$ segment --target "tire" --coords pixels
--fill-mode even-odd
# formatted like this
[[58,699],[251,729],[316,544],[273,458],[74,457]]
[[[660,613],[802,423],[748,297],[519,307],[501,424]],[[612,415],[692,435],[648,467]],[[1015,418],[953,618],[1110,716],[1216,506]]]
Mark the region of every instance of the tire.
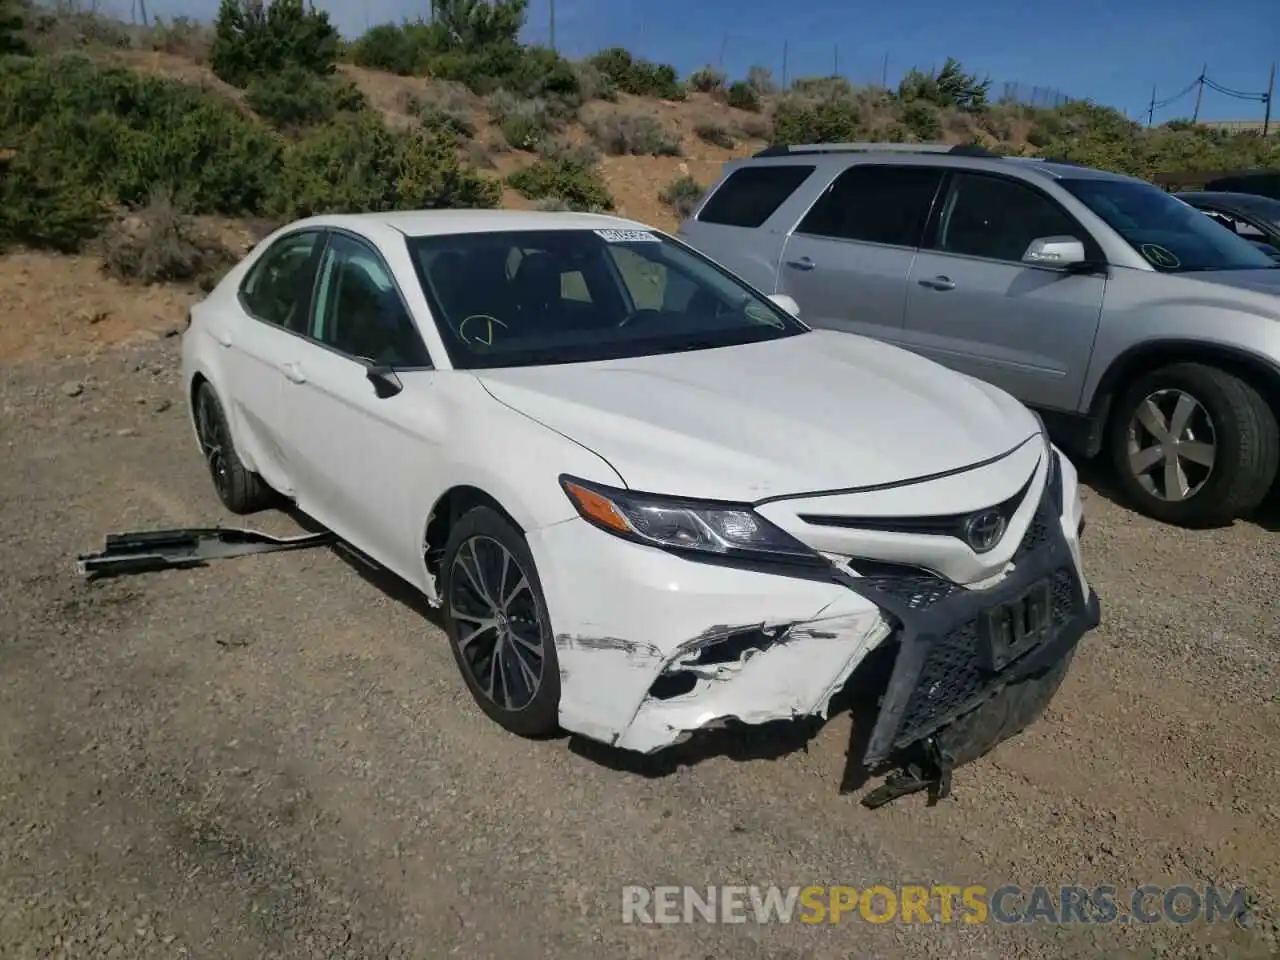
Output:
[[[529,738],[549,736],[559,730],[560,674],[554,638],[535,564],[522,533],[496,510],[481,506],[464,513],[451,532],[442,558],[442,594],[447,634],[458,667],[475,701],[489,717],[510,732]],[[493,671],[494,662],[502,664],[504,669]],[[498,594],[507,591],[506,603]]]
[[[1200,528],[1225,525],[1256,508],[1265,499],[1276,476],[1280,452],[1280,433],[1274,413],[1259,393],[1246,382],[1218,368],[1192,363],[1180,363],[1158,369],[1133,381],[1120,396],[1109,425],[1107,444],[1120,487],[1139,511],[1155,519],[1181,527]],[[1186,483],[1183,492],[1169,484],[1174,497],[1165,496],[1165,466],[1169,461],[1168,444],[1161,444],[1157,434],[1145,425],[1153,420],[1151,414],[1158,414],[1157,426],[1180,427],[1177,459]],[[1180,406],[1189,413],[1180,425],[1172,415]],[[1151,462],[1145,473],[1138,469]]]
[[222,407],[210,383],[200,383],[193,401],[193,413],[198,438],[218,497],[226,508],[235,514],[244,515],[260,511],[272,505],[275,498],[274,492],[259,475],[246,468],[235,450],[228,422]]

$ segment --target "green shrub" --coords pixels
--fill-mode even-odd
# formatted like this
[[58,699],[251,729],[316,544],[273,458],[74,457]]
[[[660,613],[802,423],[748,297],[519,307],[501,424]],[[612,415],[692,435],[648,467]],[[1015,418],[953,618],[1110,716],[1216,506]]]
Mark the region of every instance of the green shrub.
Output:
[[681,152],[680,140],[668,133],[660,120],[654,114],[615,112],[595,119],[589,126],[593,139],[609,155],[633,155],[678,156]]
[[601,51],[592,57],[591,61],[600,72],[609,78],[618,90],[637,96],[647,96],[671,100],[684,100],[685,92],[679,83],[675,68],[667,64],[658,64],[634,57],[624,48],[615,47]]
[[749,68],[746,82],[762,97],[774,94],[778,91],[770,68],[757,65]]
[[686,218],[691,215],[706,191],[705,187],[689,176],[684,176],[672,181],[659,195],[659,199],[670,208],[682,219]]
[[500,194],[497,184],[483,177],[459,159],[456,138],[419,132],[392,132],[375,115],[369,112],[342,116],[330,124],[316,127],[285,149],[281,171],[266,204],[267,214],[285,220],[328,212],[357,212],[454,207],[496,207]]
[[0,250],[16,243],[68,253],[78,252],[101,231],[108,215],[100,173],[92,167],[92,159],[61,146],[63,130],[54,128],[49,120],[29,130],[6,169],[0,170]]
[[594,62],[588,60],[576,62],[572,65],[578,80],[579,97],[582,101],[599,100],[615,102],[619,96],[616,85],[611,78],[602,72]]
[[234,86],[244,88],[258,75],[278,73],[290,66],[327,76],[334,71],[340,48],[340,37],[325,11],[305,5],[302,0],[221,0],[210,56],[210,66],[217,77]]
[[11,55],[25,55],[31,53],[30,48],[23,34],[26,25],[25,4],[20,0],[0,0],[0,56]]
[[253,78],[246,89],[246,102],[259,115],[280,129],[290,130],[330,120],[340,112],[361,110],[366,105],[363,95],[355,84],[345,79],[322,77],[291,64],[281,72]]
[[720,94],[724,92],[727,80],[726,74],[707,65],[693,72],[689,77],[688,86],[695,91],[710,94]]
[[403,75],[413,75],[423,70],[429,45],[427,24],[420,21],[400,24],[384,24],[371,27],[350,46],[348,53],[350,61],[361,67]]
[[777,107],[773,119],[775,140],[780,143],[792,144],[854,141],[862,138],[866,125],[856,103],[847,99],[830,99],[807,103],[797,98],[786,98]]
[[759,111],[761,107],[760,95],[750,84],[744,81],[737,81],[729,86],[726,95],[726,101],[730,107],[753,112]]
[[937,106],[928,101],[919,100],[906,103],[903,108],[902,123],[916,137],[924,141],[937,141],[942,134],[941,112]]
[[508,144],[514,148],[522,150],[533,150],[552,133],[557,124],[546,101],[541,99],[523,99],[502,89],[490,99],[489,106],[492,119],[497,124]]
[[905,75],[899,85],[898,96],[904,102],[923,100],[941,107],[956,107],[965,111],[976,112],[986,108],[991,80],[978,80],[976,75],[965,73],[960,63],[953,58],[948,57],[942,69],[934,73],[925,73],[913,68]]
[[538,145],[537,152],[540,157],[553,161],[564,160],[576,165],[593,169],[599,163],[601,155],[599,150],[592,144],[576,144],[566,140],[548,140]]
[[507,184],[530,200],[559,199],[571,209],[590,211],[605,211],[614,209],[614,202],[597,169],[577,163],[567,158],[540,159],[530,166],[514,172],[507,177]]
[[732,149],[735,145],[736,141],[724,126],[715,122],[703,122],[695,126],[695,134],[704,142],[727,149]]

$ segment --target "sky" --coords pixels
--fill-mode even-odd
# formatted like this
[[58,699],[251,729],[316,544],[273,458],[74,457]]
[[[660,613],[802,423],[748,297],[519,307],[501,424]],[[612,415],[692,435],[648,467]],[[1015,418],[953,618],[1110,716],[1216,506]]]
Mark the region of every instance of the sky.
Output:
[[[1026,92],[1039,88],[1116,107],[1135,119],[1145,120],[1154,89],[1157,102],[1170,99],[1193,83],[1207,63],[1207,78],[1230,90],[1264,93],[1272,61],[1280,60],[1280,0],[1218,0],[1221,6],[1188,0],[1078,0],[1049,4],[1015,0],[920,0],[862,6],[838,0],[810,0],[800,3],[771,0],[555,0],[556,46],[566,56],[579,57],[609,46],[624,46],[641,57],[674,64],[683,75],[707,63],[739,77],[753,64],[768,66],[777,78],[798,76],[841,74],[858,84],[888,80],[892,86],[910,67],[939,67],[951,55],[969,71],[993,80],[992,93],[998,97],[1005,83],[1018,83]],[[427,15],[430,0],[316,0],[346,36],[355,36],[368,25]],[[1200,111],[1201,119],[1261,119],[1262,103],[1231,98],[1206,87]],[[218,0],[145,0],[149,15],[183,14],[211,20]],[[548,43],[551,0],[530,0],[525,42]],[[1191,116],[1196,100],[1194,90],[1155,111],[1155,122]],[[99,0],[127,20],[134,0]]]

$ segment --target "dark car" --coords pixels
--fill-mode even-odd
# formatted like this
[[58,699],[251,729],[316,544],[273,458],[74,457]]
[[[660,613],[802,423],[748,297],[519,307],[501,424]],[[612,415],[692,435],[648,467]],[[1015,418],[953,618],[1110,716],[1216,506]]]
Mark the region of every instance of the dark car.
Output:
[[1224,226],[1261,249],[1274,259],[1280,262],[1280,200],[1255,194],[1211,191],[1177,192],[1176,197],[1199,209]]

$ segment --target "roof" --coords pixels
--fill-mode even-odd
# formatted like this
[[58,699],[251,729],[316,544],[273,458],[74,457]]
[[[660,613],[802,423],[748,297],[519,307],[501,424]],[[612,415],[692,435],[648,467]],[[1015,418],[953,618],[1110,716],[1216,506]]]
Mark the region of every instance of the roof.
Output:
[[387,226],[413,237],[447,234],[529,230],[643,229],[654,230],[650,225],[614,216],[588,213],[474,209],[441,209],[372,213],[323,215],[309,218],[307,222],[319,226]]
[[1193,204],[1198,201],[1212,204],[1226,210],[1252,211],[1269,219],[1277,219],[1280,223],[1280,200],[1263,195],[1225,191],[1180,191],[1172,195]]

